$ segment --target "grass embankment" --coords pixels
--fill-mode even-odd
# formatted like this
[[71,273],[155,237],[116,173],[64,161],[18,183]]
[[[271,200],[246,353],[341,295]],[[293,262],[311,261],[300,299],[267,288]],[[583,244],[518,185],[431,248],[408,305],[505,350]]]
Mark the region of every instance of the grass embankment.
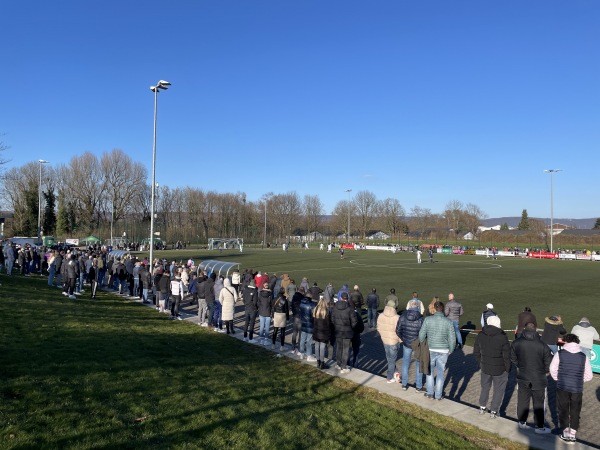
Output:
[[47,287],[45,279],[1,276],[0,298],[0,447],[11,449],[38,448],[210,448],[218,449],[277,448],[407,448],[416,449],[523,448],[518,445],[454,420],[320,372],[314,368],[285,358],[275,359],[270,352],[222,335],[216,335],[188,322],[173,322],[149,308],[103,293],[95,300],[82,297],[76,300],[64,298],[58,289]]

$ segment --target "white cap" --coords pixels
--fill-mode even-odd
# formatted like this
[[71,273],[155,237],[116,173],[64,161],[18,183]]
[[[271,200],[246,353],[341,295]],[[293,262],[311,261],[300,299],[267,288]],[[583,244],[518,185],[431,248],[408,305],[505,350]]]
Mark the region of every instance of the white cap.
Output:
[[489,303],[486,305],[487,310],[488,309],[492,309],[494,308],[493,304]]

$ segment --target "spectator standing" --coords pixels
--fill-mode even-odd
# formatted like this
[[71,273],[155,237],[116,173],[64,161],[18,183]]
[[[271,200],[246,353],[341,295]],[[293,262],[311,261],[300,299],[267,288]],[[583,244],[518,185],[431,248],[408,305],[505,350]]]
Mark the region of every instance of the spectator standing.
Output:
[[456,335],[457,345],[457,349],[463,346],[462,338],[460,330],[459,322],[460,318],[464,313],[463,307],[461,303],[456,300],[453,293],[448,293],[448,302],[446,303],[444,313],[446,317],[452,321]]
[[314,302],[318,302],[323,291],[318,285],[317,282],[314,282],[312,287],[310,287],[309,291],[311,295]]
[[323,295],[326,302],[327,303],[331,302],[329,301],[334,301],[335,303],[335,290],[331,282],[326,286]]
[[[444,316],[444,305],[441,301],[434,304],[435,314],[424,319],[423,324],[419,332],[419,339],[421,343],[427,339],[429,348],[430,358],[430,374],[426,376],[426,383],[427,391],[425,395],[427,398],[439,400],[443,400],[444,372],[449,354],[454,351],[456,343],[456,336],[452,322]],[[412,300],[418,300],[416,297]],[[419,299],[421,308],[422,304]]]
[[398,310],[399,304],[399,299],[396,295],[396,293],[395,288],[390,288],[390,293],[386,296],[385,301],[385,305],[389,307],[391,301],[395,306],[393,307],[397,310]]
[[550,432],[549,428],[545,427],[544,413],[545,391],[547,387],[547,375],[552,357],[550,350],[541,340],[533,323],[529,322],[525,325],[519,338],[514,341],[511,347],[511,361],[517,368],[517,385],[518,389],[517,408],[517,414],[520,428],[525,429],[529,428],[526,422],[529,414],[530,399],[533,401],[534,417],[536,426],[535,432],[539,434],[546,434]]
[[583,394],[583,383],[591,380],[593,376],[589,359],[581,350],[578,337],[571,333],[564,336],[565,346],[555,354],[550,365],[550,373],[553,379],[557,381],[556,399],[559,418],[559,424],[562,429],[561,440],[571,443],[576,441],[576,433],[579,428]]
[[183,288],[184,290],[180,269],[176,273],[174,278],[170,280],[170,290],[172,298],[171,305],[171,319],[174,320],[182,320],[182,319],[179,313],[180,306],[183,296]]
[[396,333],[396,329],[398,325],[399,317],[394,307],[392,306],[385,306],[382,314],[377,324],[377,330],[381,338],[383,344],[387,362],[387,383],[391,383],[396,382],[396,373],[397,375],[396,365],[398,350],[401,341]]
[[204,287],[204,292],[202,292],[202,282],[199,286],[199,295],[200,301],[202,298],[202,294],[204,294],[205,302],[206,304],[207,320],[206,322],[208,327],[213,326],[216,332],[216,324],[214,321],[214,312],[215,290],[215,284],[216,274],[212,273],[206,280]]
[[320,369],[325,369],[325,350],[330,339],[331,335],[331,327],[330,316],[326,302],[322,297],[313,311],[314,322],[313,335],[313,339],[315,343],[315,351],[317,362],[317,367]]
[[[402,376],[401,381],[403,390],[408,390],[408,378],[414,343],[419,341],[419,333],[423,323],[424,318],[420,311],[418,302],[410,300],[409,304],[409,308],[403,312],[398,321],[396,333],[403,345],[402,366]],[[423,392],[423,378],[420,369],[420,361],[416,358],[416,382],[415,387],[417,392]]]
[[357,319],[357,323],[353,328],[353,335],[351,341],[352,357],[349,353],[348,365],[353,368],[356,367],[361,344],[361,334],[364,330],[364,324],[360,310],[355,309],[355,314]]
[[532,312],[530,307],[526,306],[522,312],[518,316],[518,322],[517,327],[515,331],[515,339],[518,339],[523,331],[524,328],[527,323],[532,323],[537,330],[537,320],[535,316]]
[[237,298],[237,294],[235,290],[232,286],[231,282],[229,278],[224,278],[224,285],[220,292],[219,297],[219,302],[222,308],[222,319],[225,325],[226,333],[229,334],[234,334],[233,320],[234,316],[235,304]]
[[294,296],[297,290],[294,279],[289,279],[289,283],[287,284],[286,291],[286,297],[291,300]]
[[354,289],[353,290],[349,295],[349,302],[351,306],[352,307],[361,315],[362,311],[362,307],[364,302],[364,298],[360,290],[358,285],[354,285]]
[[[418,293],[415,291],[413,291],[411,300],[417,301],[419,306],[419,309],[422,315],[424,314],[425,310],[424,306],[422,302],[418,297]],[[406,309],[408,309],[408,305],[410,302],[410,300],[407,304]]]
[[480,410],[480,414],[484,414],[488,411],[487,407],[490,389],[493,387],[493,392],[491,404],[489,411],[490,418],[496,418],[503,399],[506,386],[511,366],[510,357],[510,346],[507,335],[501,328],[501,322],[499,316],[490,316],[487,323],[477,337],[475,342],[473,354],[481,369],[480,374],[481,391],[479,400]]
[[291,354],[296,354],[296,352],[299,352],[299,340],[301,335],[302,325],[300,306],[303,298],[304,298],[304,291],[301,287],[297,292],[296,291],[291,299],[291,307],[293,318],[291,344],[292,347],[290,351]]
[[245,319],[244,324],[244,341],[256,342],[253,337],[256,318],[258,311],[258,292],[255,286],[255,282],[253,279],[248,285],[243,288],[242,295],[245,311],[244,315]]
[[[151,286],[151,277],[150,273],[146,264],[144,263],[140,269],[139,273],[140,281],[142,292],[143,303],[146,304],[150,303],[148,299],[148,293]],[[100,278],[101,269],[98,269],[98,278]],[[97,284],[101,285],[99,279]],[[101,260],[101,258],[98,259]]]
[[312,351],[314,324],[313,310],[316,306],[309,294],[301,299],[300,306],[301,330],[299,352],[301,360],[305,354],[308,362],[313,362],[318,360],[312,356]]
[[97,258],[93,258],[92,262],[92,266],[90,268],[88,272],[88,281],[89,279],[91,289],[90,298],[95,299],[96,297],[97,285],[98,265]]
[[367,307],[367,323],[369,328],[377,328],[377,323],[379,303],[380,300],[375,288],[372,288],[372,291],[368,294],[366,299]]
[[482,329],[484,328],[487,323],[487,319],[491,316],[497,316],[497,313],[492,309],[494,308],[493,304],[489,303],[487,305],[486,303],[486,308],[487,309],[482,312],[481,321],[480,320]]
[[573,327],[571,333],[577,335],[580,341],[581,350],[588,358],[591,358],[591,350],[593,347],[593,341],[600,339],[598,332],[591,324],[589,320],[585,317],[582,317],[579,323]]
[[339,369],[342,374],[348,373],[347,364],[348,357],[351,340],[354,334],[353,330],[358,321],[356,315],[348,302],[348,292],[343,292],[339,301],[335,303],[332,313],[332,319],[333,329],[335,336],[337,348],[337,353],[336,358]]
[[268,283],[264,283],[262,288],[258,294],[258,304],[257,302],[260,323],[259,334],[259,341],[264,345],[269,345],[269,334],[272,311],[272,292],[268,288]]
[[542,335],[542,340],[550,349],[553,354],[556,354],[558,347],[558,341],[559,337],[566,334],[566,330],[563,325],[562,318],[558,315],[554,315],[556,316],[545,317],[543,334]]
[[280,333],[280,346],[279,351],[283,353],[285,338],[285,329],[287,325],[287,321],[289,320],[289,303],[285,297],[283,289],[281,288],[273,305],[273,324],[272,345],[272,349],[275,349],[275,345],[278,333]]

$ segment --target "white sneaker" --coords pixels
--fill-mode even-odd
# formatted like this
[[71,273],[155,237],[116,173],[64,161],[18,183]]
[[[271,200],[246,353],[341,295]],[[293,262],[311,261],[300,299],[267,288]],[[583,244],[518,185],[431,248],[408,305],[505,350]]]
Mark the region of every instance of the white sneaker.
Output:
[[216,328],[213,328],[214,333],[215,332],[218,332],[218,328],[214,327]]
[[526,422],[518,422],[518,425],[519,429],[528,429],[530,428],[527,424]]
[[78,295],[82,295],[81,292],[76,292],[73,294]]
[[254,339],[252,339],[247,342],[255,344],[259,342],[257,340],[253,338]]
[[225,333],[225,330],[223,329],[218,329],[218,332],[221,333]]
[[244,342],[248,342],[248,338],[246,337],[243,338]]
[[281,346],[279,350],[281,352],[285,351],[284,350],[284,346]]
[[204,327],[208,327],[208,324],[206,323],[202,323],[201,326]]
[[315,362],[318,360],[313,356],[312,355],[307,357],[307,362]]
[[72,299],[76,299],[77,297],[74,295],[69,295],[68,298]]
[[341,369],[340,372],[341,374],[345,374],[350,372],[351,371],[347,368],[345,369]]
[[545,427],[540,428],[536,427],[535,429],[535,433],[538,434],[547,434],[551,432],[551,431],[549,428]]

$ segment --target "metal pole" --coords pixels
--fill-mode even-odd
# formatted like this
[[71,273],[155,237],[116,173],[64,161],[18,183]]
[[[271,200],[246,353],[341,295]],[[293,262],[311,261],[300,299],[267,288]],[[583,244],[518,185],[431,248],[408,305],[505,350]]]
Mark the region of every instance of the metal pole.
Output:
[[352,189],[346,189],[348,190],[344,191],[348,193],[348,216],[347,235],[347,243],[349,243],[350,231],[350,210],[351,204],[350,206],[351,201],[350,198],[350,194],[352,191]]
[[152,166],[152,174],[151,197],[151,208],[150,231],[150,239],[149,243],[150,247],[149,258],[149,269],[151,276],[153,272],[153,239],[154,233],[155,199],[155,192],[156,160],[156,140],[157,118],[157,104],[158,86],[154,91],[155,96],[154,103],[154,124],[153,143]]
[[561,169],[547,169],[549,170],[544,170],[545,173],[549,173],[551,177],[551,199],[550,197],[551,203],[551,214],[550,235],[550,252],[553,253],[553,174],[561,171]]
[[42,172],[42,165],[49,162],[45,160],[38,160],[39,166],[39,174],[38,197],[38,213],[37,236],[37,240],[38,244],[41,244],[41,194]]
[[265,199],[264,206],[264,233],[262,249],[266,244],[266,237],[267,219],[267,199]]

